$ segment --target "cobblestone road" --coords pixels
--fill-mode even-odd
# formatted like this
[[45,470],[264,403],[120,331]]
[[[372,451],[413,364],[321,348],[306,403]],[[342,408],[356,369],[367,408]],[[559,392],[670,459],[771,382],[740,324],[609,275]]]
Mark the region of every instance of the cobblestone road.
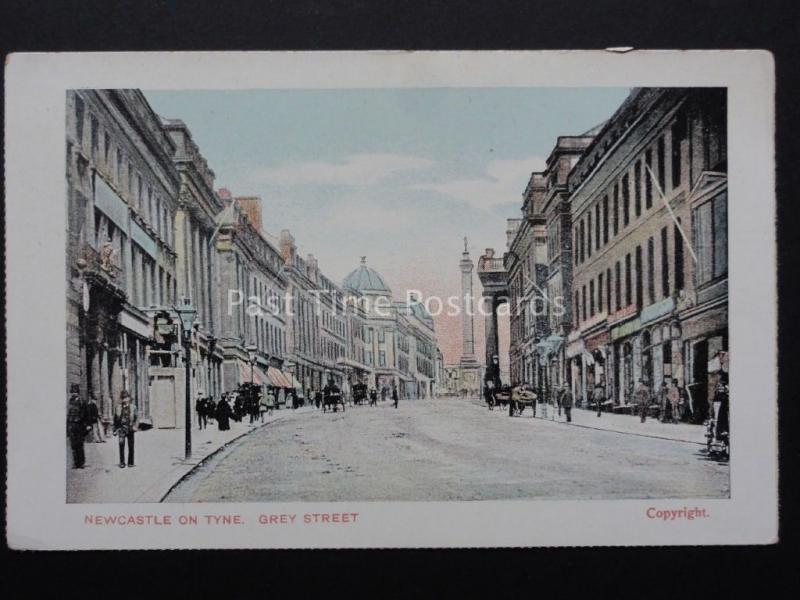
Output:
[[509,418],[506,411],[489,411],[475,402],[458,398],[401,402],[397,410],[387,402],[374,406],[349,407],[345,413],[309,412],[294,414],[243,437],[198,469],[167,497],[172,502],[263,501],[451,500],[522,499],[720,498],[729,496],[729,466],[706,459],[699,444],[589,428],[530,418]]

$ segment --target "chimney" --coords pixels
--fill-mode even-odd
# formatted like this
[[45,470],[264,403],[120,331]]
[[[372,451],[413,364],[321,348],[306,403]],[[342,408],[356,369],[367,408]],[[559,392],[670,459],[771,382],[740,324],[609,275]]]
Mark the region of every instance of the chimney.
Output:
[[308,254],[306,259],[307,269],[307,273],[308,277],[311,281],[318,282],[318,262],[313,254]]
[[296,250],[295,240],[289,229],[283,229],[280,233],[280,252],[285,264],[294,265]]
[[236,201],[238,205],[243,211],[251,225],[261,234],[262,228],[261,197],[256,196],[248,196],[244,197],[237,197]]

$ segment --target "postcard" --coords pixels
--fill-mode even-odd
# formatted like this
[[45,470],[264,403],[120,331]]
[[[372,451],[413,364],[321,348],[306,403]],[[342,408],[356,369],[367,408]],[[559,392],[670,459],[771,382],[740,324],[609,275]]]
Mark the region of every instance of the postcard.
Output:
[[8,441],[7,544],[18,549],[341,548],[764,544],[777,542],[776,267],[774,165],[774,72],[772,56],[764,51],[386,52],[11,54],[6,61],[6,152]]

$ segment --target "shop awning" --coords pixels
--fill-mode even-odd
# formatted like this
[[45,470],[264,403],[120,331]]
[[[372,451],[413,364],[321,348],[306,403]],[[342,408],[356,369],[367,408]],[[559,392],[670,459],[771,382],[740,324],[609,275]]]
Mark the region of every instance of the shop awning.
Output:
[[[251,382],[251,366],[243,361],[239,361],[240,378],[242,382]],[[255,385],[263,385],[265,382],[265,377],[263,372],[257,367],[252,368],[252,380]]]
[[266,375],[269,380],[268,384],[277,387],[290,389],[294,387],[289,377],[277,368],[271,366],[268,367]]

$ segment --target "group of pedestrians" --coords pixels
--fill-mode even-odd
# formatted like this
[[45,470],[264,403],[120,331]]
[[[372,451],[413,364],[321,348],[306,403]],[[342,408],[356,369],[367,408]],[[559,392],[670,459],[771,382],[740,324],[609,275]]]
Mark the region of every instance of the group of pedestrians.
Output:
[[655,404],[658,418],[662,423],[679,423],[691,418],[691,407],[685,391],[679,385],[677,379],[673,378],[661,385],[658,392],[654,395],[645,379],[640,379],[634,394],[634,406],[643,424]]
[[[67,436],[69,440],[73,458],[72,465],[73,469],[82,469],[86,467],[85,445],[87,437],[91,437],[94,443],[106,443],[101,426],[101,416],[94,395],[90,393],[88,400],[83,400],[78,383],[70,386],[67,414]],[[138,409],[131,401],[128,390],[122,390],[113,416],[113,436],[117,437],[119,448],[119,468],[135,467],[135,434],[139,429]],[[127,462],[125,455],[127,447]]]

